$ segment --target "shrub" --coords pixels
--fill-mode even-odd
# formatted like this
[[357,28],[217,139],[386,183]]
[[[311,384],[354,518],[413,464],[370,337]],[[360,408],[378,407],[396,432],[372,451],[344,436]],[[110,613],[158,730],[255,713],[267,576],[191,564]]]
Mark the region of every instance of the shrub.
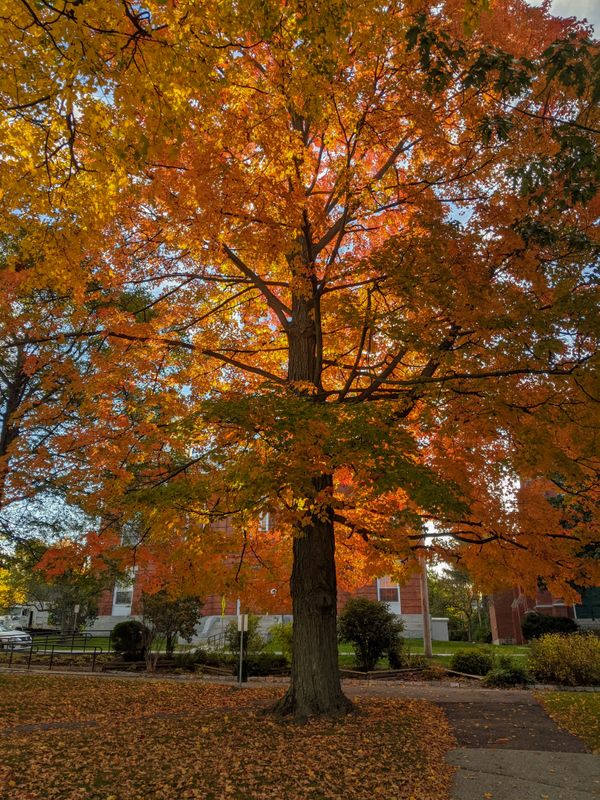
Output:
[[600,639],[588,634],[576,633],[571,635],[555,634],[547,634],[537,639],[532,643],[529,664],[531,670],[539,681],[571,686],[582,685],[600,685]]
[[474,649],[472,650],[461,650],[456,652],[453,656],[451,662],[451,669],[460,672],[471,675],[485,675],[494,667],[494,658],[492,653],[483,649]]
[[430,680],[435,681],[444,679],[448,674],[446,670],[442,667],[435,664],[431,664],[426,667],[422,672],[422,676],[424,680]]
[[521,624],[523,635],[527,641],[536,639],[543,635],[551,633],[572,633],[577,632],[578,627],[574,620],[567,617],[556,617],[535,612],[530,612],[524,616]]
[[112,631],[111,642],[113,651],[122,655],[125,660],[140,660],[144,658],[145,652],[144,642],[145,640],[145,627],[139,620],[127,620],[116,624]]
[[402,622],[391,612],[385,603],[378,601],[372,601],[362,598],[353,598],[348,601],[339,617],[338,626],[339,637],[341,641],[352,643],[355,649],[356,666],[359,670],[370,671],[374,669],[378,660],[386,650],[393,648],[397,645],[403,626]]
[[[245,659],[248,675],[255,676],[262,676],[287,671],[288,663],[285,656],[271,653],[256,653],[250,655]],[[237,675],[237,664],[234,670]]]
[[514,660],[509,656],[505,655],[501,655],[497,660],[496,666],[485,676],[484,681],[485,685],[499,688],[531,684],[533,679],[525,664],[519,663]]
[[416,670],[422,669],[423,670],[429,668],[431,665],[431,663],[427,657],[423,655],[417,654],[413,654],[409,656],[407,666]]
[[174,653],[174,660],[177,668],[188,670],[193,670],[198,661],[196,652],[189,650],[191,651],[178,652]]
[[[250,614],[248,617],[248,629],[243,635],[244,653],[257,653],[262,651],[265,645],[265,641],[258,631],[259,619],[257,615]],[[235,654],[239,655],[241,634],[238,630],[238,625],[237,620],[233,620],[227,626],[225,633],[225,638],[229,651]]]
[[276,647],[281,650],[288,663],[291,663],[292,652],[293,623],[277,623],[270,628],[269,632],[271,640]]
[[196,664],[214,667],[228,667],[232,664],[238,662],[235,656],[229,653],[208,651],[197,648],[194,653],[194,660]]
[[410,653],[404,648],[404,640],[400,637],[392,645],[388,647],[387,656],[389,667],[394,670],[408,667],[410,664]]

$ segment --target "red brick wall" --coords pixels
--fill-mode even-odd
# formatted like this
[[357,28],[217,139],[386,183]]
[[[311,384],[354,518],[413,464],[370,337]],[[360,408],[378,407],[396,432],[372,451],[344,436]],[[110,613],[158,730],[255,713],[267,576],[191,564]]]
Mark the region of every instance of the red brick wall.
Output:
[[358,597],[365,598],[369,600],[377,600],[377,590],[376,583],[375,582],[362,586],[353,592],[341,591],[338,592],[338,600],[337,605],[338,613],[342,610],[350,598]]
[[490,599],[490,619],[493,642],[511,642],[517,644],[525,644],[521,628],[522,619],[527,612],[533,611],[548,615],[574,618],[574,612],[572,606],[565,605],[560,598],[554,598],[549,591],[538,591],[535,598],[527,597],[520,587],[514,587],[495,593]]
[[98,612],[99,616],[108,616],[112,615],[113,597],[113,590],[104,590],[100,596],[98,606]]
[[417,573],[410,576],[405,584],[401,586],[400,594],[401,596],[401,612],[405,614],[422,614],[422,606],[420,582],[420,577]]
[[519,599],[519,589],[515,587],[494,594],[490,601],[490,619],[493,642],[500,642],[520,644],[524,642],[521,631],[519,610],[512,605]]
[[[221,602],[221,596],[217,595],[211,595],[204,600],[202,611],[203,616],[221,615],[222,611]],[[231,615],[236,613],[237,609],[236,601],[226,599],[225,611],[223,612],[227,615]]]

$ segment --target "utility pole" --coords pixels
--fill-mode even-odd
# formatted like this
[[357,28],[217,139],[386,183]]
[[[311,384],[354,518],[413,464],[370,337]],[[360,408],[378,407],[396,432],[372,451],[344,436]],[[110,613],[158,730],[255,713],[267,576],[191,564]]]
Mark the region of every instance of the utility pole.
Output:
[[[424,654],[427,658],[431,658],[433,654],[432,648],[431,625],[428,588],[427,565],[427,561],[425,557],[421,555],[420,560],[420,582],[422,607],[423,627]],[[422,539],[423,547],[425,547],[425,539]]]

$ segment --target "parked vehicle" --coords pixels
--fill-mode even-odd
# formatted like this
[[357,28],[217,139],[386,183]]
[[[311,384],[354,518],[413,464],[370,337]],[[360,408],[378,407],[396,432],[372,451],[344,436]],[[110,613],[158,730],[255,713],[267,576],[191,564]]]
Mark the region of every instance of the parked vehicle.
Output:
[[15,605],[10,610],[10,620],[5,623],[14,629],[45,629],[49,627],[48,618],[48,610],[34,605]]
[[14,630],[8,627],[4,623],[0,623],[0,649],[15,649],[13,650],[29,649],[32,644],[32,638],[28,633],[18,630]]

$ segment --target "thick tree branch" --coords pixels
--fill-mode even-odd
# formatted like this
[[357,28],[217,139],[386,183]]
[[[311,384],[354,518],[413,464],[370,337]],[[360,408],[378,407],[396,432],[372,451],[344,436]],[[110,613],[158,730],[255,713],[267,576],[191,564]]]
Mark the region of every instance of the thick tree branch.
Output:
[[284,330],[288,331],[290,324],[291,311],[287,307],[269,288],[268,284],[256,273],[249,267],[245,263],[233,250],[224,244],[223,249],[229,259],[240,271],[244,275],[249,278],[266,299],[267,303],[277,316]]

